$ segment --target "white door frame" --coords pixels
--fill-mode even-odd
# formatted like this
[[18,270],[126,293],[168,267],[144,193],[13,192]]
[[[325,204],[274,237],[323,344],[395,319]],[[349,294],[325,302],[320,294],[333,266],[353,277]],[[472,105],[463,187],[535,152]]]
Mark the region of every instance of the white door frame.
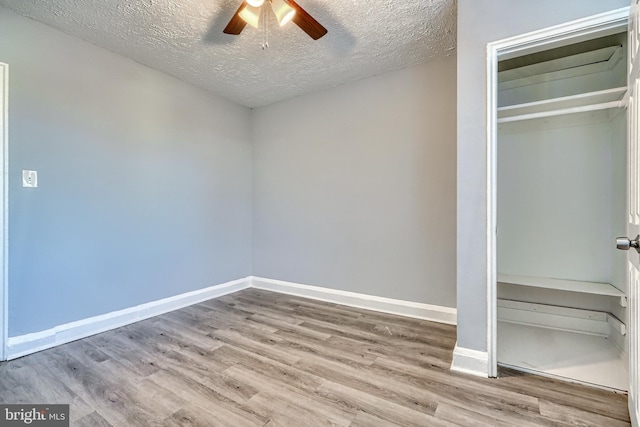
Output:
[[7,360],[8,322],[8,207],[8,100],[9,82],[8,78],[9,70],[7,64],[0,63],[0,306],[1,311],[0,320],[0,361]]
[[487,173],[486,182],[487,222],[486,227],[487,249],[487,273],[486,277],[487,297],[487,330],[488,376],[497,377],[497,235],[497,139],[498,135],[497,114],[498,103],[497,96],[498,83],[497,79],[498,59],[505,59],[565,45],[569,40],[574,43],[619,32],[621,28],[627,29],[629,13],[629,6],[619,9],[521,35],[493,42],[487,45],[487,96],[486,151]]

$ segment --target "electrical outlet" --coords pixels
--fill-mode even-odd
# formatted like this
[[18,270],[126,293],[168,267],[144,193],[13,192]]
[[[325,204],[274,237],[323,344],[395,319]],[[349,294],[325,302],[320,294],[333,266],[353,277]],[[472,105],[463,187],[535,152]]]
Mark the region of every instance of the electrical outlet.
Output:
[[27,170],[23,170],[22,173],[22,186],[26,188],[37,188],[38,185],[37,180],[37,171]]

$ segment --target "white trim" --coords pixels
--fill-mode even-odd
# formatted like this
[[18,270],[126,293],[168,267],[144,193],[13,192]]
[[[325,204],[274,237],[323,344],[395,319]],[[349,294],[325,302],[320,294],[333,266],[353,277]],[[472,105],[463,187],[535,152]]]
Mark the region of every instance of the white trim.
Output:
[[57,326],[47,330],[8,338],[8,360],[13,359],[93,335],[120,327],[204,301],[249,288],[251,282],[249,277],[232,281],[219,285],[197,290],[128,308],[104,314]]
[[497,50],[488,43],[487,48],[487,128],[487,148],[486,152],[487,172],[486,189],[487,215],[486,233],[487,245],[487,349],[488,377],[497,377],[497,260],[495,255],[497,250],[497,143],[497,109],[498,103],[497,99],[498,77]]
[[501,59],[507,59],[557,47],[572,43],[576,43],[621,32],[621,28],[626,32],[630,9],[628,6],[595,15],[507,38],[490,43],[500,55]]
[[629,8],[625,7],[597,15],[493,42],[487,44],[486,58],[487,82],[486,151],[487,188],[486,186],[487,216],[486,232],[487,242],[487,328],[488,374],[491,378],[497,376],[497,278],[496,246],[497,212],[496,198],[497,192],[497,110],[498,106],[497,99],[497,69],[498,57],[505,59],[566,44],[568,40],[576,42],[615,33],[626,27],[629,15]]
[[442,323],[456,325],[457,310],[453,308],[419,303],[339,290],[289,282],[251,276],[251,287],[255,288],[313,299],[359,308]]
[[452,364],[450,370],[468,374],[487,378],[488,366],[488,353],[481,351],[460,347],[456,343],[453,354]]
[[8,96],[9,88],[8,81],[9,69],[7,64],[0,63],[0,177],[0,277],[0,309],[2,312],[0,315],[0,361],[7,359],[8,348],[8,233],[8,129]]
[[628,404],[631,422],[632,427],[636,427],[640,426],[640,408],[634,407],[632,406],[633,402],[630,398]]

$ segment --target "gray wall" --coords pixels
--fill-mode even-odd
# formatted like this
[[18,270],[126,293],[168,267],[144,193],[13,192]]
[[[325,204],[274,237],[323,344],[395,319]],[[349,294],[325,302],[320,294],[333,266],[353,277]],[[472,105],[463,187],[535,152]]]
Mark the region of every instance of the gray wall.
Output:
[[457,276],[458,346],[484,351],[487,347],[486,321],[487,291],[485,282],[487,257],[486,226],[486,128],[486,43],[628,5],[628,0],[540,0],[536,1],[490,0],[460,0],[458,6],[458,82],[457,89],[458,103],[457,116],[458,142],[457,183],[458,187],[457,230]]
[[455,307],[455,127],[456,59],[451,57],[426,64],[394,72],[254,110],[254,234],[253,255],[254,275],[368,294],[451,307]]
[[[0,61],[10,64],[10,184],[9,336],[44,330],[53,326],[244,277],[251,275],[251,170],[250,111],[132,61],[0,8]],[[39,189],[22,189],[20,176],[22,168],[39,171]]]

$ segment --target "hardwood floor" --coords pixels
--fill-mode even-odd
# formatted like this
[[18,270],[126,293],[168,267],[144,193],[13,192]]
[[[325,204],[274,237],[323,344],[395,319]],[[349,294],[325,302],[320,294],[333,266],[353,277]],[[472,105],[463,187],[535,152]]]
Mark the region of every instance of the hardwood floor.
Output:
[[502,369],[500,379],[482,379],[449,371],[455,339],[455,327],[251,289],[193,306],[9,362],[0,364],[0,401],[6,403],[70,403],[72,426],[305,426],[326,425],[349,426],[439,426],[443,425],[486,426],[619,426],[628,425],[627,396]]

